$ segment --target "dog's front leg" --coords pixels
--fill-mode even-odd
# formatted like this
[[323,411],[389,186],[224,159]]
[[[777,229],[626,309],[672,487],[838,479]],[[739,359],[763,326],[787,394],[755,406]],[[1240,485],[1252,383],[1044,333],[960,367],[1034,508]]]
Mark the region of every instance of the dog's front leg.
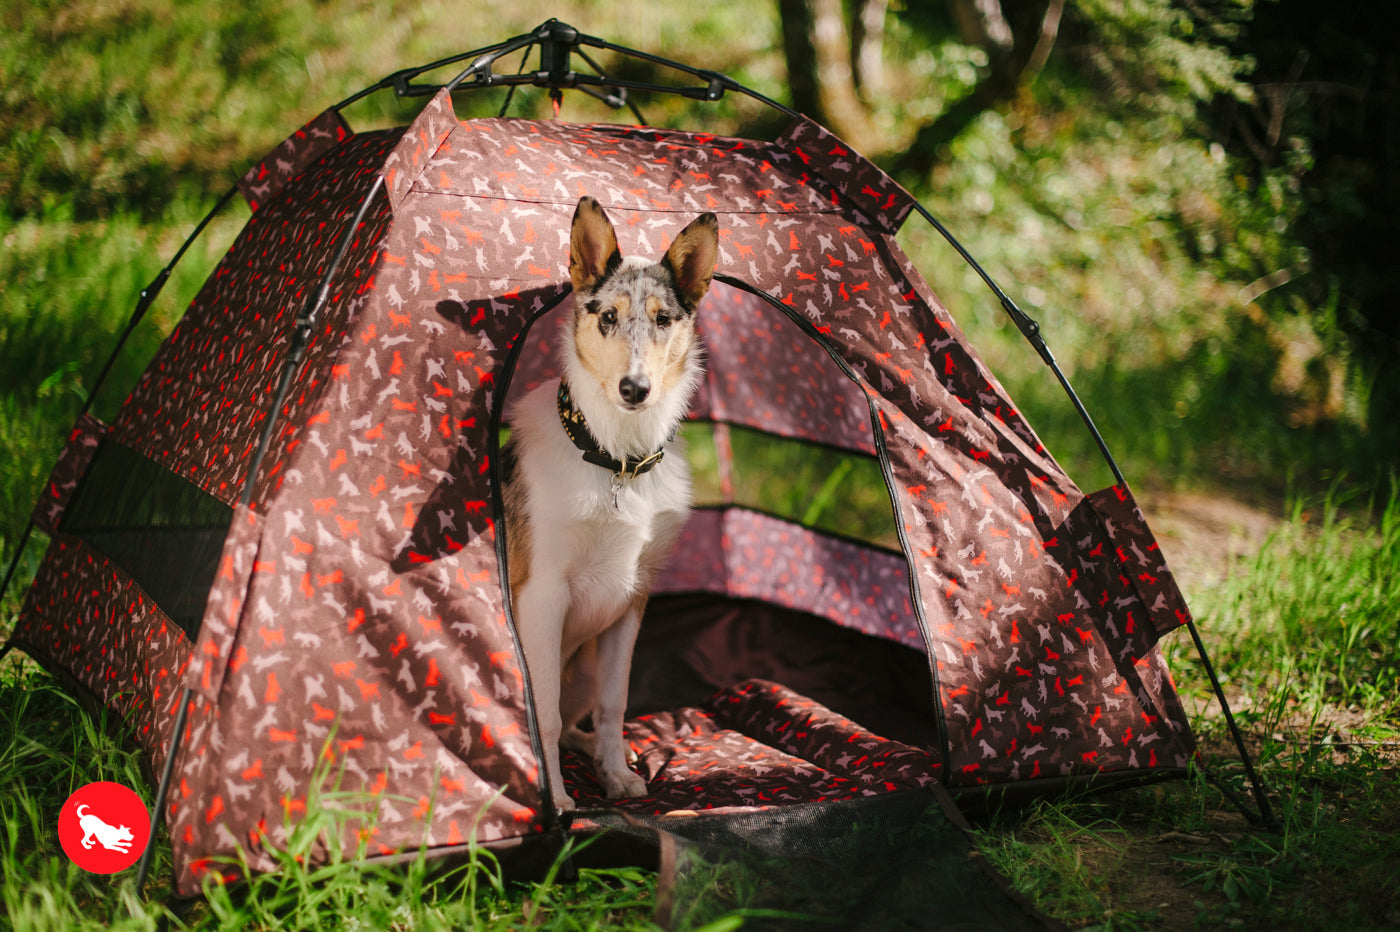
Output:
[[555,807],[560,810],[574,809],[574,805],[565,788],[560,765],[559,742],[562,730],[560,704],[562,636],[569,595],[567,584],[561,580],[557,586],[539,578],[532,578],[514,596],[517,629],[526,658],[534,701],[536,719],[544,756],[544,764]]
[[639,601],[629,606],[620,619],[599,636],[597,644],[597,699],[593,715],[596,739],[595,770],[608,798],[613,799],[643,796],[646,792],[646,780],[627,767],[623,725],[628,696],[628,681],[633,650],[640,625],[643,603]]

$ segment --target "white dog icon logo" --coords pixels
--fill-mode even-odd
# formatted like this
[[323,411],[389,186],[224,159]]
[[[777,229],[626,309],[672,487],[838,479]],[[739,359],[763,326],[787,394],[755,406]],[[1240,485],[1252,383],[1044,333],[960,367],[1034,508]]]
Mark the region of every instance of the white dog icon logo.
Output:
[[96,815],[89,812],[86,804],[77,804],[76,811],[83,834],[81,842],[83,848],[91,850],[95,842],[107,850],[125,854],[129,852],[132,845],[134,836],[130,828],[126,826],[116,826],[110,825]]

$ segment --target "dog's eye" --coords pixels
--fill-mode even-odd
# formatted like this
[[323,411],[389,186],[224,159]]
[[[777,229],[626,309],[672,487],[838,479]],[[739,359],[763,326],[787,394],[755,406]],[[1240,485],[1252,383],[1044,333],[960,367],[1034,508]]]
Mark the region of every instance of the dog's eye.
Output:
[[601,324],[608,327],[614,326],[617,322],[617,313],[615,309],[610,308],[601,312],[600,317]]
[[655,321],[656,325],[661,328],[667,328],[672,322],[672,318],[664,314],[657,314]]

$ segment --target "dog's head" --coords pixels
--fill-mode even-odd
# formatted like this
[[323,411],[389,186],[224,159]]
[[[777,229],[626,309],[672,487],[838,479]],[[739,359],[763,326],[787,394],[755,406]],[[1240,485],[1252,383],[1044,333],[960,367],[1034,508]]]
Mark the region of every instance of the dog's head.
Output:
[[573,219],[569,268],[575,296],[574,344],[580,366],[599,383],[608,399],[623,411],[636,411],[649,406],[691,377],[699,362],[694,312],[710,285],[718,253],[718,222],[714,213],[703,213],[681,231],[658,262],[622,257],[612,225],[597,201],[585,195],[578,203]]

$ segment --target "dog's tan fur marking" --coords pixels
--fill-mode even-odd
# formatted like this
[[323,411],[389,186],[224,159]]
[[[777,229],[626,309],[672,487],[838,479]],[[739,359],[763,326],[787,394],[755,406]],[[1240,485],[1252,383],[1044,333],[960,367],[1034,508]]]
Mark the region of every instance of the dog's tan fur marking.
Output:
[[527,515],[525,498],[527,494],[525,484],[520,482],[506,482],[504,490],[503,499],[504,513],[507,536],[507,559],[509,578],[508,582],[513,598],[517,597],[519,592],[531,578],[531,530]]
[[672,326],[672,335],[666,346],[654,348],[655,358],[648,367],[662,373],[661,381],[662,391],[668,391],[676,387],[686,378],[687,370],[686,360],[689,355],[695,332],[692,319],[688,318],[683,322],[678,322]]
[[[626,341],[621,339],[611,339],[603,334],[600,323],[600,314],[577,314],[574,321],[575,341],[579,360],[589,375],[601,382],[606,382],[608,373],[626,372],[629,360],[629,348]],[[619,322],[626,320],[630,308],[630,298],[626,295],[618,295],[610,304],[610,309],[616,312]]]

